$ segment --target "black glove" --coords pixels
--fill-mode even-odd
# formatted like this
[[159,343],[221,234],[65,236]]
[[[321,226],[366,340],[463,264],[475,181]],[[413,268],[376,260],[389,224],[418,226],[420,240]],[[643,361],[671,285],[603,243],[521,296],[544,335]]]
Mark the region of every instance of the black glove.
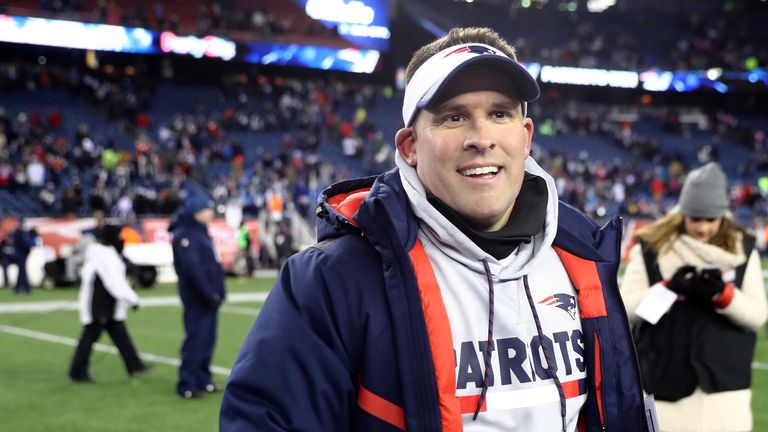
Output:
[[722,274],[720,269],[707,269],[698,273],[693,282],[693,286],[685,296],[692,301],[703,305],[707,305],[711,306],[714,297],[722,293],[725,287],[725,284],[722,279]]
[[208,300],[209,306],[214,309],[216,309],[222,304],[223,300],[218,294],[214,294],[214,295],[209,297]]
[[131,305],[131,309],[134,311],[138,311],[140,307],[138,303]]
[[671,290],[680,295],[687,296],[688,291],[691,289],[693,282],[697,275],[697,269],[693,266],[688,265],[678,268],[670,280],[667,287]]

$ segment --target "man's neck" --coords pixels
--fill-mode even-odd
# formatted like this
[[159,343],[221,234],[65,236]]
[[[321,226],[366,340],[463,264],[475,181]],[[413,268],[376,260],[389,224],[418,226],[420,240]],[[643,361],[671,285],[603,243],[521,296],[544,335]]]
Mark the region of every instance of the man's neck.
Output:
[[548,194],[546,183],[543,178],[526,173],[519,193],[512,211],[507,222],[501,229],[491,232],[484,232],[476,229],[469,224],[465,218],[434,195],[427,193],[428,202],[479,247],[484,251],[497,259],[502,259],[508,256],[517,248],[520,243],[529,243],[534,235],[541,231],[545,220]]

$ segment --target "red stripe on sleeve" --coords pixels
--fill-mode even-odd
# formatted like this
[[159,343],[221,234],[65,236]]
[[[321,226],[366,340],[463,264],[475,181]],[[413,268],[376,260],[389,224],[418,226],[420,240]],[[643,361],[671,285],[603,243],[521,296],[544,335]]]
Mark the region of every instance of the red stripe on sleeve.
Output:
[[404,412],[403,408],[394,404],[366,389],[361,383],[358,389],[358,396],[357,401],[360,408],[372,415],[404,431],[406,430]]

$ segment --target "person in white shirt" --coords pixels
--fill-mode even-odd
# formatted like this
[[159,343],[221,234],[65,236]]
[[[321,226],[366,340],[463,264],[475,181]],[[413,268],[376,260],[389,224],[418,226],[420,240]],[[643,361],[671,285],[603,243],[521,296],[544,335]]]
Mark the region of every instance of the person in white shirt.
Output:
[[124,323],[128,306],[138,310],[139,302],[137,294],[127,283],[126,274],[126,265],[121,254],[124,240],[120,237],[121,227],[114,225],[106,225],[95,234],[99,242],[91,244],[86,248],[84,266],[81,273],[81,285],[79,294],[80,320],[84,327],[70,365],[69,376],[72,381],[78,383],[89,383],[94,381],[89,372],[89,361],[93,346],[99,338],[105,329],[119,351],[129,375],[133,376],[147,371],[152,367],[141,360]]

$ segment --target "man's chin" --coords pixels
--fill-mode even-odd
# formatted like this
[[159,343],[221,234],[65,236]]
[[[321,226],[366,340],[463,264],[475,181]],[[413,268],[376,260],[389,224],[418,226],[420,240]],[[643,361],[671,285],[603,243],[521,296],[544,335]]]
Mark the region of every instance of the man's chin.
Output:
[[474,229],[480,231],[494,231],[501,228],[497,226],[501,218],[496,212],[490,212],[476,211],[479,209],[475,208],[470,211],[465,213],[461,213],[466,222]]

